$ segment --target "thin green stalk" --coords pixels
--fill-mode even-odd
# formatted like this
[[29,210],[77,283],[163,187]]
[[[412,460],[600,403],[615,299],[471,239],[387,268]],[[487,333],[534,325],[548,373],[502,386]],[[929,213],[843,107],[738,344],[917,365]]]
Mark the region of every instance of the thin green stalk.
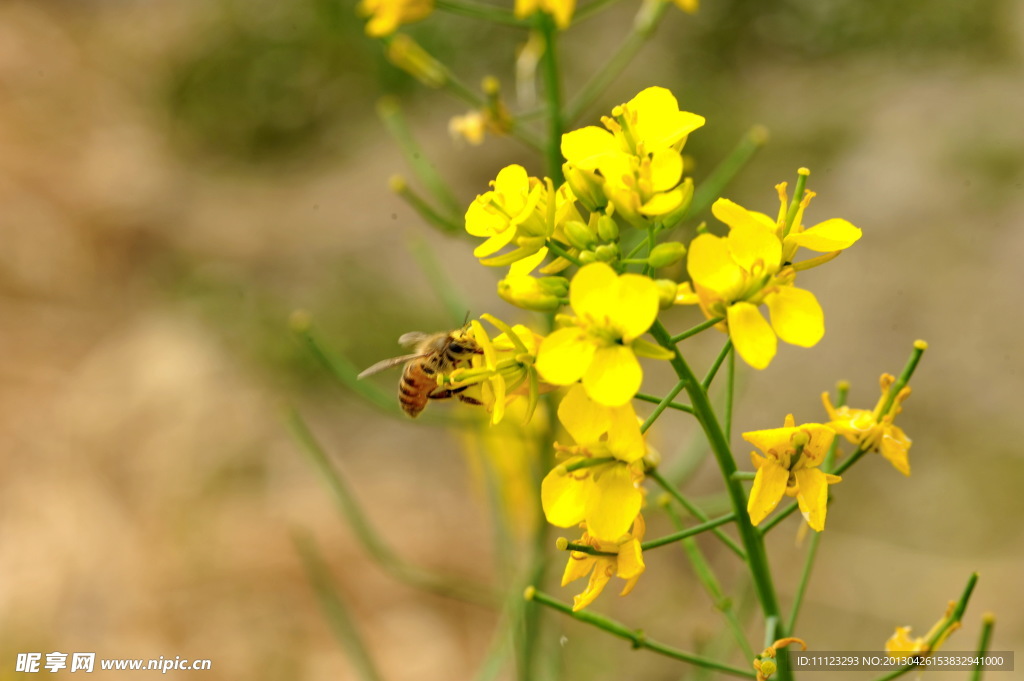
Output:
[[[982,623],[982,627],[976,651],[976,656],[980,658],[984,657],[988,651],[992,633],[996,619],[992,613],[987,613],[983,616]],[[984,664],[979,660],[970,674],[969,681],[981,681],[984,669]]]
[[731,339],[728,339],[713,364],[708,371],[701,383],[702,388],[706,391],[708,390],[722,364],[732,349],[732,344]]
[[572,472],[586,468],[602,465],[615,462],[617,459],[611,456],[599,457],[586,458],[573,464],[568,465],[564,468],[566,472]]
[[654,423],[672,402],[676,395],[684,389],[685,385],[681,380],[658,404],[654,411],[650,415],[641,426],[641,433],[645,433]]
[[735,521],[735,513],[730,513],[718,518],[656,539],[641,543],[641,549],[645,551],[667,545],[702,533],[716,528],[722,525]]
[[[746,508],[745,492],[741,483],[730,478],[737,469],[730,447],[712,408],[706,391],[701,387],[692,371],[673,342],[670,334],[660,321],[656,321],[651,330],[652,336],[664,347],[675,352],[671,363],[679,379],[685,382],[694,412],[706,435],[723,477],[730,499],[743,546],[747,554],[747,561],[755,586],[755,590],[765,617],[779,617],[780,610],[761,533],[751,523]],[[789,681],[791,674],[783,666],[779,671],[778,681]],[[785,637],[786,633],[780,624],[779,638]]]
[[436,254],[428,242],[420,237],[416,237],[410,243],[410,250],[430,284],[431,289],[439,296],[445,307],[452,322],[453,327],[463,323],[470,308],[469,303],[458,288],[453,285],[451,278],[447,275]]
[[735,480],[746,481],[750,481],[756,478],[756,472],[738,471],[732,474],[731,478]]
[[402,177],[396,176],[390,182],[391,190],[404,200],[425,222],[436,227],[441,231],[447,234],[455,234],[461,231],[460,227],[451,219],[442,215],[422,197],[412,189]]
[[[700,509],[683,496],[676,487],[663,477],[657,469],[651,469],[645,474],[650,477],[693,516],[703,522],[709,521],[709,517]],[[743,560],[747,560],[747,553],[728,535],[716,528],[713,532],[727,547]]]
[[[442,214],[436,215],[441,225],[454,224],[461,215],[462,208],[453,193],[417,142],[402,113],[397,101],[391,98],[385,98],[378,103],[377,111],[385,126],[397,143],[406,161],[422,184],[443,207]],[[424,200],[420,199],[417,203],[429,209]],[[419,212],[421,207],[414,205]]]
[[512,11],[501,7],[462,0],[435,0],[435,7],[439,10],[454,14],[508,26],[527,27],[531,25],[529,20],[517,18]]
[[725,436],[731,447],[731,437],[735,391],[735,362],[736,353],[734,348],[731,348],[728,358],[727,376],[725,402],[725,416],[723,420],[723,428]]
[[798,176],[794,192],[793,198],[787,211],[783,232],[784,237],[788,235],[792,227],[801,203],[804,197],[806,184],[809,174],[809,170],[805,168],[800,168],[798,172]]
[[[663,398],[659,398],[655,396],[641,393],[639,393],[633,398],[646,402],[656,404],[661,404]],[[687,405],[675,402],[669,402],[666,407],[676,410],[692,414],[692,409]]]
[[[696,541],[692,538],[684,538],[681,543],[698,579],[711,598],[715,608],[722,613],[737,643],[741,649],[745,658],[750,660],[754,659],[755,654],[749,643],[734,609],[732,600],[726,597],[718,580]],[[665,508],[675,526],[681,530],[683,526],[682,519],[676,510],[666,503]]]
[[546,245],[551,252],[558,256],[564,258],[578,267],[582,267],[582,262],[568,251],[566,246],[557,241],[552,239],[548,239]]
[[548,125],[548,134],[545,144],[547,175],[557,186],[563,182],[561,145],[561,138],[564,130],[561,76],[558,64],[558,52],[557,29],[551,16],[544,12],[538,12],[534,15],[537,27],[544,39],[545,49],[540,61],[544,80]]
[[579,91],[566,108],[565,120],[570,124],[576,121],[583,112],[587,108],[601,95],[621,72],[628,66],[639,51],[653,34],[669,6],[668,2],[659,1],[652,3],[645,3],[641,8],[631,32],[617,50]]
[[463,577],[450,578],[434,574],[407,563],[398,557],[371,526],[358,502],[346,483],[297,411],[289,408],[285,416],[288,428],[330,488],[342,514],[349,524],[363,548],[386,572],[396,579],[422,589],[448,597],[488,606],[496,605],[496,597],[489,588],[471,583]]
[[526,598],[563,613],[577,620],[591,625],[631,642],[634,648],[643,648],[662,655],[700,667],[712,669],[728,674],[744,678],[755,678],[755,674],[749,670],[733,667],[680,650],[650,639],[640,630],[630,629],[624,625],[608,618],[582,610],[575,613],[571,607],[532,587],[528,587],[525,594]]
[[714,326],[723,321],[724,318],[713,318],[695,326],[688,330],[668,339],[668,341],[672,346],[705,330]]
[[730,153],[709,175],[695,190],[693,198],[689,207],[679,222],[704,212],[721,196],[725,188],[750,161],[759,149],[764,146],[768,138],[768,133],[764,126],[757,125],[747,131],[736,146]]
[[381,681],[381,677],[373,660],[359,632],[355,619],[339,595],[330,575],[330,571],[312,539],[306,535],[293,532],[292,539],[301,557],[311,584],[335,635],[348,655],[350,661],[360,679],[364,681]]

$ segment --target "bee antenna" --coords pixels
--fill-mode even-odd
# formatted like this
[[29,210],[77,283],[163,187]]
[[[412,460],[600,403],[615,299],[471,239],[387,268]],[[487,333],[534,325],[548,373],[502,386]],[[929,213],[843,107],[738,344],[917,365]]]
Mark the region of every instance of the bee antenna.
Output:
[[462,326],[463,328],[467,326],[469,322],[470,312],[470,310],[467,310],[464,319]]

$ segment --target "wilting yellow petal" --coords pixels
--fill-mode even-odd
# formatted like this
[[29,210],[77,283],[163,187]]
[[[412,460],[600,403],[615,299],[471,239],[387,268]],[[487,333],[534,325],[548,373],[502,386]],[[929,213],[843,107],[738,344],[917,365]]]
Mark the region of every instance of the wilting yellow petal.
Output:
[[828,252],[842,250],[850,246],[861,238],[862,231],[844,219],[835,218],[827,220],[804,231],[787,237],[786,241],[819,252]]
[[593,358],[583,376],[583,384],[589,397],[601,404],[612,407],[620,406],[629,402],[639,389],[642,382],[642,370],[636,357],[629,347],[618,345],[612,345],[595,350]]
[[584,331],[575,326],[552,331],[542,342],[538,351],[536,366],[541,376],[546,382],[558,385],[567,385],[580,379],[590,364],[596,349],[593,343],[588,342]]
[[587,587],[584,592],[574,597],[573,611],[578,611],[593,602],[602,591],[614,573],[615,569],[615,561],[610,558],[599,558],[596,562]]
[[784,495],[789,475],[789,471],[773,458],[766,458],[758,470],[749,496],[747,508],[752,524],[756,526],[769,514],[774,510]]
[[[616,576],[628,580],[634,580],[642,574],[645,569],[640,542],[635,539],[631,539],[619,548]],[[628,584],[621,595],[627,595],[632,588],[632,584]]]
[[727,311],[727,318],[730,336],[738,354],[751,366],[757,369],[764,369],[769,365],[777,351],[777,341],[775,333],[755,305],[745,302],[739,302],[730,306]]
[[812,347],[824,336],[824,325],[823,312],[814,294],[809,291],[789,286],[783,286],[765,298],[771,317],[771,326],[783,341],[802,347]]
[[823,531],[825,523],[828,496],[826,475],[820,470],[813,468],[805,468],[793,472],[798,486],[797,499],[801,512],[810,527],[818,532]]
[[561,586],[565,586],[572,582],[589,574],[594,567],[597,561],[597,557],[585,554],[571,553],[561,580]]
[[[595,491],[592,468],[570,473],[560,473],[561,467],[556,467],[546,475],[542,483],[542,506],[548,522],[559,527],[574,527],[585,519],[588,501]],[[571,459],[569,463],[581,460],[581,458]]]
[[905,434],[903,430],[896,426],[891,426],[883,432],[880,447],[880,452],[895,468],[906,476],[910,476],[910,467],[908,455],[908,451],[911,445],[911,440]]
[[592,490],[587,499],[586,519],[588,534],[601,540],[614,542],[626,534],[640,511],[642,500],[642,492],[634,485],[632,473],[627,465],[616,463],[600,467],[596,472]]

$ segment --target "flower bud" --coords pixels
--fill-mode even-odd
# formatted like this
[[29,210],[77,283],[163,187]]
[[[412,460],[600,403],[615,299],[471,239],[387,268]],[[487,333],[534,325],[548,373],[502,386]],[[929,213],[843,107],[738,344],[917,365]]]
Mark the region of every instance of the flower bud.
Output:
[[578,257],[582,265],[590,264],[597,261],[596,254],[592,251],[586,250],[581,252]]
[[651,266],[655,268],[662,268],[677,263],[685,256],[686,250],[685,246],[679,242],[665,242],[654,247],[651,251],[648,257],[648,261]]
[[607,242],[613,242],[618,240],[619,236],[619,229],[615,219],[608,215],[603,215],[597,219],[598,234],[602,241]]
[[404,34],[397,34],[388,41],[386,57],[397,67],[407,72],[428,87],[440,88],[447,82],[447,76],[443,66],[410,37]]
[[588,211],[593,213],[602,210],[608,203],[603,191],[604,178],[591,171],[582,170],[567,162],[563,167],[563,174],[573,194]]
[[595,255],[597,260],[604,262],[610,262],[617,259],[620,254],[619,249],[617,244],[602,244],[595,249]]
[[[498,282],[497,290],[500,297],[511,304],[524,309],[540,311],[553,311],[558,309],[562,303],[559,295],[548,290],[551,285],[546,286],[536,279],[528,276],[519,276],[517,277],[509,277]],[[553,277],[549,279],[563,279],[559,277]],[[568,288],[567,281],[564,288]]]
[[580,250],[591,250],[596,246],[597,240],[592,231],[583,223],[575,220],[572,220],[565,223],[563,226],[567,239],[572,246]]
[[678,289],[678,284],[670,279],[659,279],[654,281],[658,288],[659,300],[659,306],[664,309],[673,306],[676,301],[676,297]]

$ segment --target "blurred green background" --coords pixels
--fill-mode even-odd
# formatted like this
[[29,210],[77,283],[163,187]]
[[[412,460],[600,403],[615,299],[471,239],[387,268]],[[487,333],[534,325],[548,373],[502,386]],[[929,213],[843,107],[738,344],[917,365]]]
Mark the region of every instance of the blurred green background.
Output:
[[[397,94],[427,154],[465,205],[509,162],[543,174],[541,159],[506,139],[471,148],[448,138],[446,121],[466,108],[390,68],[347,1],[323,0],[204,2],[197,0],[9,0],[0,9],[0,276],[3,474],[0,478],[0,678],[12,678],[16,652],[94,651],[101,657],[211,658],[210,679],[356,679],[319,609],[289,535],[297,527],[315,536],[388,681],[471,679],[497,625],[494,611],[423,595],[394,582],[366,557],[281,421],[282,404],[297,403],[331,451],[380,531],[415,563],[493,581],[488,515],[454,435],[436,427],[389,418],[338,387],[287,331],[289,312],[307,308],[334,349],[361,367],[400,352],[394,340],[405,331],[449,329],[453,321],[415,262],[413,248],[430,248],[474,312],[524,320],[494,294],[495,273],[477,266],[466,239],[438,236],[386,188],[389,175],[408,170],[374,112],[379,96]],[[805,275],[826,311],[827,335],[813,350],[784,347],[768,372],[743,374],[736,429],[777,427],[788,410],[806,422],[825,418],[818,395],[842,378],[851,380],[854,406],[873,406],[881,371],[899,372],[915,338],[930,341],[900,423],[914,440],[910,480],[870,456],[838,488],[798,633],[819,650],[874,650],[901,624],[923,635],[975,569],[982,578],[952,650],[972,649],[984,610],[998,613],[993,649],[1014,649],[1024,640],[1024,494],[1020,276],[1024,245],[1024,4],[1008,0],[904,2],[707,0],[696,17],[672,11],[650,44],[577,125],[587,124],[648,85],[664,85],[710,122],[687,143],[699,182],[752,123],[767,125],[772,139],[725,194],[749,208],[775,212],[774,184],[811,167],[809,224],[840,215],[864,229],[864,239],[830,266]],[[629,600],[606,594],[593,606],[687,650],[707,645],[720,621],[679,550],[661,549]],[[434,16],[409,31],[471,84],[493,72],[513,97],[514,51],[526,35],[459,17]],[[564,678],[679,679],[686,670],[556,617],[546,636],[565,653]],[[638,5],[625,1],[565,34],[563,61],[570,95],[618,44]],[[792,522],[773,534],[770,550],[784,603],[802,565]],[[655,440],[669,462],[693,432],[686,419],[669,416]],[[689,340],[700,367],[712,359],[721,338]],[[718,488],[710,461],[689,489],[699,497]],[[735,584],[734,565],[712,540],[701,544]],[[696,322],[693,311],[675,320],[677,331]]]

